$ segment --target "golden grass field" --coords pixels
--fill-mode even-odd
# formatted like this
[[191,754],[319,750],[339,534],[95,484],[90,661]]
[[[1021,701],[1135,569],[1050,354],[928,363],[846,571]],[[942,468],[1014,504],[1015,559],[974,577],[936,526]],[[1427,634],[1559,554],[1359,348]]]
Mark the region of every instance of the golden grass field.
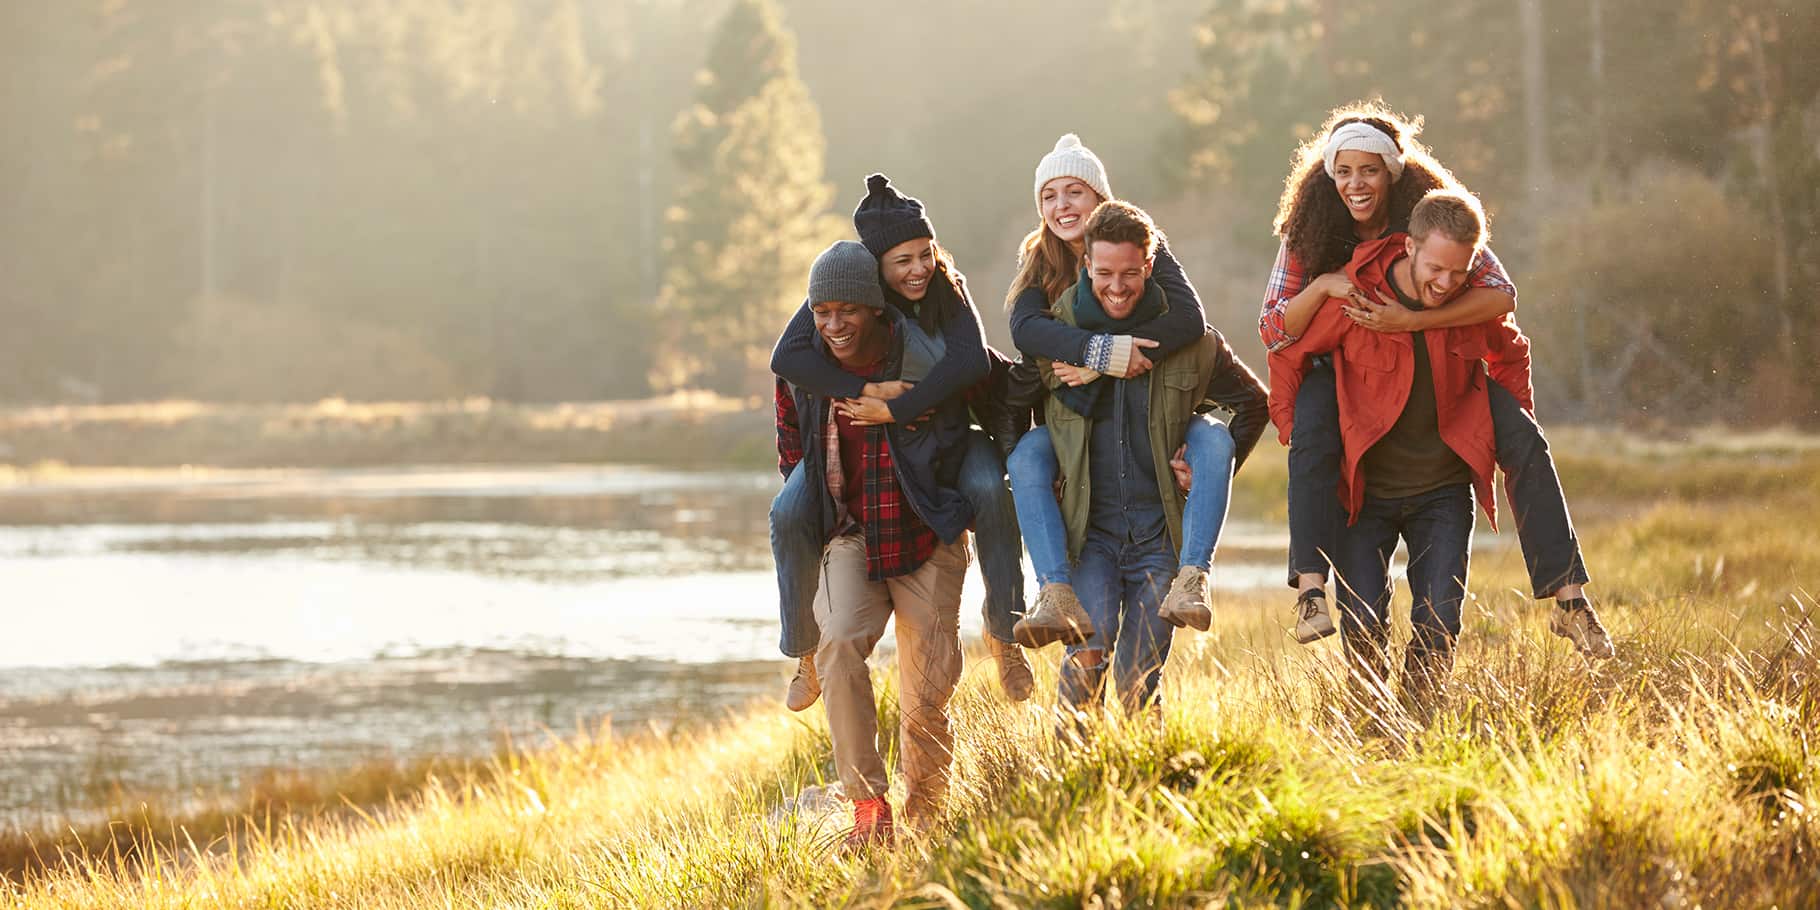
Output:
[[[829,751],[820,708],[792,716],[775,702],[666,735],[578,734],[509,750],[490,763],[436,765],[398,776],[394,798],[334,800],[332,788],[224,824],[220,818],[158,819],[148,837],[92,830],[57,847],[38,839],[38,859],[0,889],[0,900],[17,907],[786,907],[1498,906],[1820,906],[1820,635],[1814,627],[1820,576],[1820,448],[1802,436],[1655,444],[1611,435],[1563,432],[1553,438],[1618,658],[1590,665],[1546,630],[1544,608],[1522,596],[1522,563],[1513,547],[1476,558],[1460,659],[1442,713],[1425,729],[1394,713],[1373,718],[1346,697],[1333,640],[1305,649],[1286,637],[1288,591],[1216,598],[1213,630],[1179,635],[1165,680],[1162,722],[1099,717],[1084,740],[1057,736],[1053,711],[1056,647],[1037,654],[1038,697],[1020,706],[1003,701],[988,660],[970,661],[956,704],[955,786],[943,820],[927,837],[904,837],[895,850],[842,857],[834,849],[845,815],[788,808],[804,790],[829,781]],[[1241,505],[1281,489],[1281,453],[1268,441],[1241,478]]]

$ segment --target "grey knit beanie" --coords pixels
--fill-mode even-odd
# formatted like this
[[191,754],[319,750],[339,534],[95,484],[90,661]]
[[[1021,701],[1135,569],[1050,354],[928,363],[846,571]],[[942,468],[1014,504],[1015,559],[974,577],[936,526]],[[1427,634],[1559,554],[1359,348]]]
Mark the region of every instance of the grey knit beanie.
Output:
[[878,262],[862,243],[843,239],[834,243],[817,257],[810,271],[808,297],[810,305],[831,301],[859,304],[883,311],[886,305],[878,275]]
[[1053,150],[1040,161],[1035,173],[1035,194],[1037,206],[1040,213],[1042,189],[1045,184],[1059,177],[1074,177],[1085,183],[1099,194],[1102,202],[1113,199],[1105,166],[1092,151],[1084,146],[1076,134],[1068,133],[1059,138]]

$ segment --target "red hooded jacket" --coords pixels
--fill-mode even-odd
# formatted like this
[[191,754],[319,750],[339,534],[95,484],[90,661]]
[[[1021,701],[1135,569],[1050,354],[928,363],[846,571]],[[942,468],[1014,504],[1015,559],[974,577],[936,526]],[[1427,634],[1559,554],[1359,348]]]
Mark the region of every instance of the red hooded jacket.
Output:
[[[1349,522],[1354,521],[1363,502],[1365,485],[1360,466],[1362,455],[1391,429],[1406,405],[1414,378],[1413,334],[1381,333],[1357,325],[1341,311],[1345,300],[1333,298],[1323,303],[1311,324],[1295,343],[1269,355],[1270,414],[1283,444],[1289,443],[1296,399],[1310,355],[1333,354],[1344,455],[1339,493],[1349,509]],[[1440,435],[1445,443],[1469,465],[1480,503],[1496,529],[1496,508],[1492,485],[1496,446],[1482,361],[1492,377],[1514,395],[1524,409],[1534,414],[1528,341],[1509,314],[1493,322],[1424,331],[1433,375]],[[1405,257],[1405,233],[1397,233],[1359,246],[1344,272],[1356,287],[1395,298],[1388,276],[1394,263]]]

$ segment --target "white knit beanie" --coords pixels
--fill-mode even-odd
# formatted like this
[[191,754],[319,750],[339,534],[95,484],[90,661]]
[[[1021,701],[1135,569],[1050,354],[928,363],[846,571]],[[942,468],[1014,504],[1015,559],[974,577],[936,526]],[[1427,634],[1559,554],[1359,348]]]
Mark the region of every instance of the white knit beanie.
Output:
[[1105,167],[1097,156],[1083,145],[1076,134],[1068,133],[1060,138],[1051,152],[1043,157],[1036,168],[1034,189],[1037,205],[1040,213],[1042,189],[1046,183],[1059,177],[1075,177],[1090,186],[1104,201],[1113,199]]
[[1397,146],[1393,138],[1371,124],[1355,121],[1340,126],[1333,130],[1323,148],[1325,171],[1330,178],[1334,177],[1335,159],[1339,151],[1354,150],[1377,154],[1382,158],[1394,182],[1400,178],[1405,166],[1404,154]]

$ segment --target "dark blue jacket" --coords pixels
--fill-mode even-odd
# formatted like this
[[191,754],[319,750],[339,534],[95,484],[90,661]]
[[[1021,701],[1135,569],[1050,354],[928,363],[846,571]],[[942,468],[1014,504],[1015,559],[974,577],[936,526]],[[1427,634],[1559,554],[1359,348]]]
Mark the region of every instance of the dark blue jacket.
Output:
[[[886,403],[896,422],[907,423],[945,399],[957,396],[985,378],[991,366],[980,317],[971,301],[964,277],[957,271],[942,270],[930,282],[928,295],[918,304],[912,304],[887,287],[884,294],[891,309],[907,316],[918,315],[918,323],[932,335],[939,333],[945,343],[945,353],[930,372],[907,393]],[[804,303],[776,342],[770,366],[773,373],[794,385],[806,385],[825,395],[857,398],[865,382],[815,354],[819,340],[810,308]]]
[[[915,422],[913,430],[900,421],[883,425],[898,483],[911,510],[944,542],[955,542],[973,521],[973,508],[958,490],[958,479],[970,424],[964,396],[956,395],[936,403],[927,419]],[[809,478],[821,478],[825,473],[825,433],[829,398],[790,383],[804,448],[801,469],[810,472]],[[885,363],[873,381],[887,381],[900,375],[907,321],[901,310],[888,306],[883,310],[892,335]],[[825,540],[835,533],[836,509],[824,482],[808,483],[822,519],[822,535]],[[815,355],[839,371],[839,363],[827,349],[825,341],[816,332],[813,342]]]

